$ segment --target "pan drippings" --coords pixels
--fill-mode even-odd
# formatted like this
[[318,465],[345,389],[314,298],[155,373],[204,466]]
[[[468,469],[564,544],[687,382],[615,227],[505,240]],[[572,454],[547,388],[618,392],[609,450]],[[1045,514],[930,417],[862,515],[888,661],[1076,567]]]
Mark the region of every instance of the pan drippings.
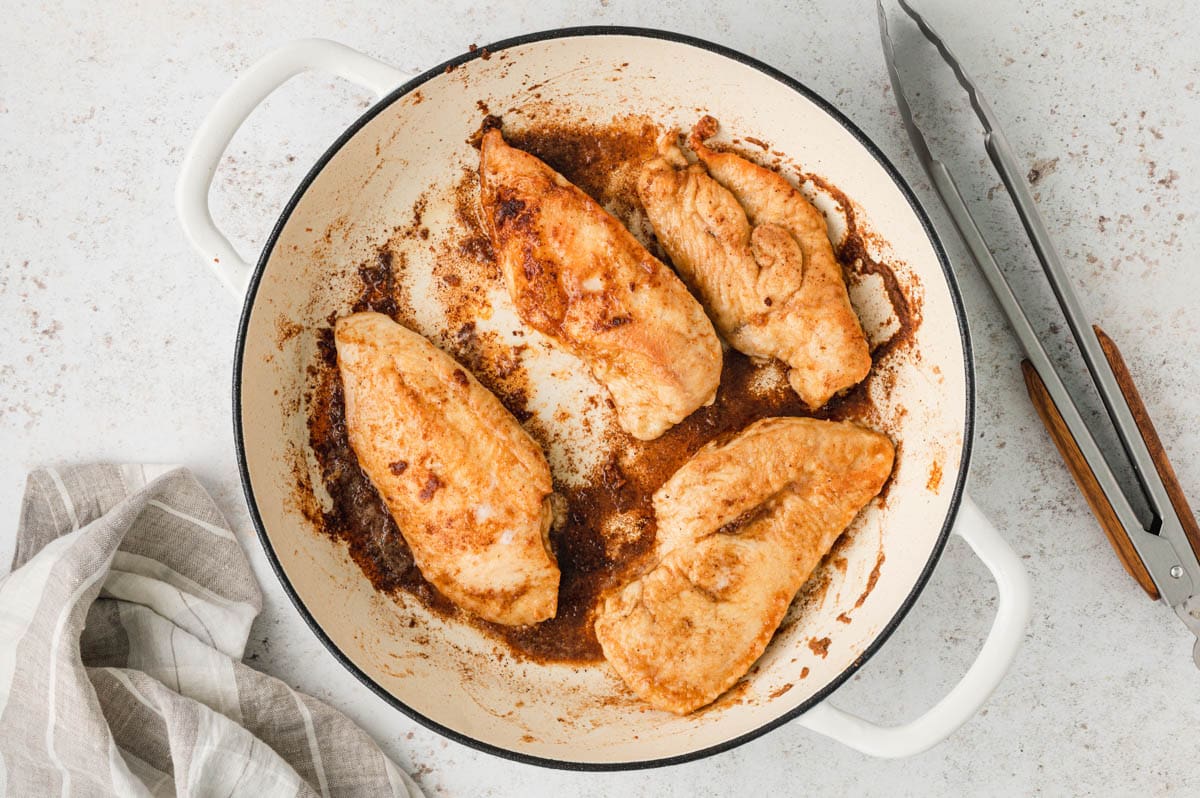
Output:
[[[886,392],[891,374],[885,362],[908,349],[920,317],[919,304],[902,287],[890,267],[867,256],[868,234],[855,217],[853,203],[818,178],[813,184],[835,200],[846,223],[846,235],[836,248],[839,261],[851,281],[872,274],[881,279],[890,299],[895,322],[887,339],[872,341],[873,370],[865,381],[812,414],[788,386],[781,362],[756,363],[732,349],[725,353],[719,393],[711,406],[701,408],[654,441],[639,441],[619,429],[599,387],[588,401],[609,421],[600,433],[607,455],[581,481],[555,472],[555,487],[566,503],[563,521],[550,535],[562,574],[557,617],[535,626],[515,628],[486,623],[462,613],[422,578],[392,517],[360,468],[347,440],[343,404],[330,328],[319,331],[318,355],[309,368],[308,421],[310,442],[332,503],[318,519],[325,533],[348,544],[349,552],[378,591],[411,595],[434,612],[470,623],[498,640],[514,656],[538,662],[588,663],[602,659],[593,629],[594,611],[603,593],[644,569],[656,535],[651,496],[696,450],[715,438],[732,435],[758,419],[774,416],[810,416],[882,426],[871,393]],[[434,291],[445,312],[445,329],[433,339],[490,388],[544,448],[566,443],[529,411],[530,383],[524,360],[535,333],[515,330],[517,344],[478,328],[477,320],[491,315],[488,297],[504,286],[488,240],[478,221],[476,174],[467,168],[452,188],[454,215],[451,230],[432,230],[422,215],[429,197],[415,203],[411,222],[401,227],[376,258],[358,268],[360,296],[346,298],[353,310],[375,310],[415,328],[411,301],[405,289],[406,252],[434,247]],[[661,129],[644,117],[625,117],[604,125],[548,121],[505,129],[511,143],[538,156],[612,212],[659,257],[665,259],[652,234],[634,188],[636,171],[654,152]],[[844,550],[844,542],[832,550],[812,581],[817,582]],[[778,158],[772,167],[790,173]],[[755,148],[737,150],[754,159]]]

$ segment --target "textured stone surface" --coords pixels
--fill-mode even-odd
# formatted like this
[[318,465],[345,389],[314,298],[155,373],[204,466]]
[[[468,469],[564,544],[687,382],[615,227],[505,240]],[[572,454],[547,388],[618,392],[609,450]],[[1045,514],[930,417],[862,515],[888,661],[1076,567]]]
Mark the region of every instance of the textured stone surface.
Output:
[[[5,343],[0,349],[0,554],[10,553],[24,471],[37,464],[89,460],[170,461],[190,464],[225,509],[249,552],[268,599],[249,654],[255,664],[351,713],[436,795],[572,794],[576,795],[831,794],[1196,794],[1200,789],[1195,747],[1200,711],[1189,637],[1167,608],[1149,602],[1121,570],[1031,410],[1021,382],[1016,345],[982,280],[951,241],[974,336],[979,395],[972,493],[1023,557],[1034,579],[1035,611],[1026,647],[986,710],[937,749],[901,763],[872,760],[790,725],[720,757],[658,771],[592,775],[543,771],[474,752],[427,731],[377,700],[326,653],[289,606],[257,548],[237,482],[229,413],[233,333],[239,309],[185,243],[172,209],[172,190],[183,148],[220,91],[252,60],[289,38],[317,35],[339,39],[415,73],[478,43],[562,25],[613,23],[674,29],[733,46],[794,75],[841,108],[899,165],[925,201],[934,199],[898,124],[878,45],[874,9],[862,0],[809,3],[542,2],[520,6],[487,2],[358,3],[347,7],[301,2],[82,4],[73,9],[9,6],[0,34],[0,309]],[[1015,152],[1037,177],[1035,192],[1087,307],[1123,347],[1186,488],[1200,484],[1200,443],[1192,398],[1200,386],[1196,357],[1200,195],[1194,131],[1200,128],[1195,22],[1166,0],[1123,4],[996,1],[977,9],[945,0],[918,3],[953,42],[1007,127]],[[878,656],[835,696],[837,704],[889,723],[911,717],[940,697],[970,663],[993,613],[995,589],[963,544],[953,541],[917,607]],[[303,76],[276,93],[237,136],[218,175],[213,210],[245,254],[255,252],[288,193],[324,146],[368,104],[366,95],[323,77]],[[978,148],[968,150],[943,137],[970,200],[983,201],[998,183]],[[982,214],[996,232],[998,255],[1025,286],[1036,275],[1008,212]],[[1049,308],[1044,292],[1030,291],[1034,307]],[[1059,348],[1066,333],[1042,320]]]

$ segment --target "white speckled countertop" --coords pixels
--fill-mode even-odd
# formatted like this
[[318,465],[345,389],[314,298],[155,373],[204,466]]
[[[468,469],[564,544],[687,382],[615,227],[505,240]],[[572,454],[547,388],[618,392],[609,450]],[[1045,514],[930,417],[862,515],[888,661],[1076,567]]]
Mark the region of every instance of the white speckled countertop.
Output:
[[[974,337],[979,398],[971,493],[1024,558],[1034,580],[1035,610],[1025,649],[987,708],[943,745],[904,762],[873,761],[793,725],[711,759],[655,771],[609,774],[554,772],[504,761],[447,741],[392,710],[337,665],[292,609],[269,571],[247,517],[236,472],[230,417],[230,378],[238,307],[184,241],[171,204],[181,154],[204,114],[241,68],[286,39],[317,35],[341,40],[416,73],[476,44],[554,26],[606,23],[673,29],[732,46],[793,75],[841,108],[893,159],[926,202],[933,199],[900,127],[883,67],[873,7],[866,0],[760,4],[550,0],[522,5],[487,2],[359,3],[340,11],[318,1],[78,4],[70,10],[22,4],[6,9],[0,39],[0,316],[5,344],[0,349],[0,556],[11,552],[25,470],[42,463],[102,460],[180,462],[190,465],[220,502],[250,554],[267,598],[248,653],[252,663],[341,708],[367,728],[434,795],[951,794],[1198,794],[1199,679],[1186,630],[1164,606],[1151,603],[1124,574],[1033,413],[1021,380],[1016,345],[978,273],[950,239]],[[1199,30],[1168,0],[1137,0],[1112,9],[1101,3],[998,0],[976,10],[949,0],[917,2],[955,46],[1001,116],[1017,155],[1038,172],[1039,203],[1092,316],[1121,344],[1185,486],[1200,501],[1200,428],[1193,419],[1200,364],[1190,351],[1200,339],[1195,297],[1200,293],[1200,150]],[[991,619],[995,594],[985,571],[960,542],[952,542],[916,607],[878,655],[836,695],[839,705],[888,723],[912,717],[943,694],[972,659]],[[338,132],[366,107],[368,97],[330,79],[308,75],[278,91],[233,141],[214,190],[214,213],[246,255],[253,254],[298,178]],[[998,255],[1016,273],[1033,278],[1010,215],[996,214]],[[969,200],[982,201],[999,181],[984,168],[982,150],[960,161]]]

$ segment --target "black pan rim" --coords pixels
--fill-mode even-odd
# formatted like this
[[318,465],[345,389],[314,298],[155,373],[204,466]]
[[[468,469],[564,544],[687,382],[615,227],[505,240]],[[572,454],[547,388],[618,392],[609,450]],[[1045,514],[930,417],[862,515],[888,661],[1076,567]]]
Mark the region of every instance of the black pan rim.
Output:
[[[411,79],[373,105],[349,126],[313,165],[290,198],[269,235],[249,283],[237,331],[232,388],[234,435],[239,472],[252,523],[271,567],[300,616],[335,659],[378,697],[420,724],[460,744],[519,763],[570,771],[612,772],[680,765],[725,752],[759,737],[796,718],[824,700],[852,676],[880,649],[913,607],[941,557],[961,504],[971,457],[974,431],[975,387],[974,362],[966,314],[957,281],[935,228],[909,185],[880,149],[846,116],[817,93],[795,79],[758,60],[730,48],[691,36],[662,30],[620,26],[580,26],[545,30],[509,38],[460,54]],[[594,762],[552,759],[499,747],[449,728],[414,710],[378,684],[338,648],[312,616],[284,571],[268,537],[250,482],[240,404],[244,355],[248,328],[262,276],[283,228],[315,178],[348,141],[373,118],[401,98],[449,69],[491,53],[546,40],[594,36],[627,36],[662,40],[696,47],[748,66],[784,84],[821,108],[853,136],[881,166],[900,191],[919,220],[941,266],[950,294],[963,347],[965,378],[965,417],[961,459],[947,514],[928,559],[908,596],[860,657],[817,692],[796,707],[750,731],[715,745],[669,757],[621,762]]]

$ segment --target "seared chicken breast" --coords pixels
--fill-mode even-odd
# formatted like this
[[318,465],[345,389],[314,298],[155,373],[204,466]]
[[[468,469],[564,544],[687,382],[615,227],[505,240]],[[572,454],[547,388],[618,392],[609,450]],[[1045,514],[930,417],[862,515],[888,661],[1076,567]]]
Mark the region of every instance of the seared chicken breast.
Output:
[[606,659],[634,692],[655,707],[683,715],[708,704],[737,682],[763,652],[795,595],[858,511],[878,493],[893,468],[894,448],[886,436],[851,424],[799,418],[772,418],[753,423],[730,441],[709,443],[675,473],[654,495],[658,532],[654,567],[605,600],[594,627]]
[[347,434],[360,465],[381,495],[403,535],[423,576],[456,605],[486,620],[508,625],[534,624],[555,616],[560,573],[549,543],[552,486],[550,470],[541,450],[495,396],[454,360],[420,336],[380,313],[357,313],[337,320],[335,331],[337,362],[344,391]]
[[778,358],[789,366],[788,381],[801,399],[813,409],[823,406],[834,394],[863,380],[871,366],[868,344],[849,300],[841,268],[835,257],[822,214],[783,177],[737,155],[711,150],[703,143],[716,132],[716,120],[704,116],[688,140],[700,162],[690,165],[673,135],[663,141],[662,156],[647,163],[639,179],[639,194],[658,238],[684,280],[699,294],[719,331],[732,346],[753,357]]
[[523,321],[584,362],[610,395],[620,426],[638,439],[652,440],[715,397],[722,367],[722,350],[711,321],[675,274],[646,250],[623,225],[587,195],[533,155],[507,145],[499,129],[492,128],[483,135],[480,170],[482,213],[515,306]]

